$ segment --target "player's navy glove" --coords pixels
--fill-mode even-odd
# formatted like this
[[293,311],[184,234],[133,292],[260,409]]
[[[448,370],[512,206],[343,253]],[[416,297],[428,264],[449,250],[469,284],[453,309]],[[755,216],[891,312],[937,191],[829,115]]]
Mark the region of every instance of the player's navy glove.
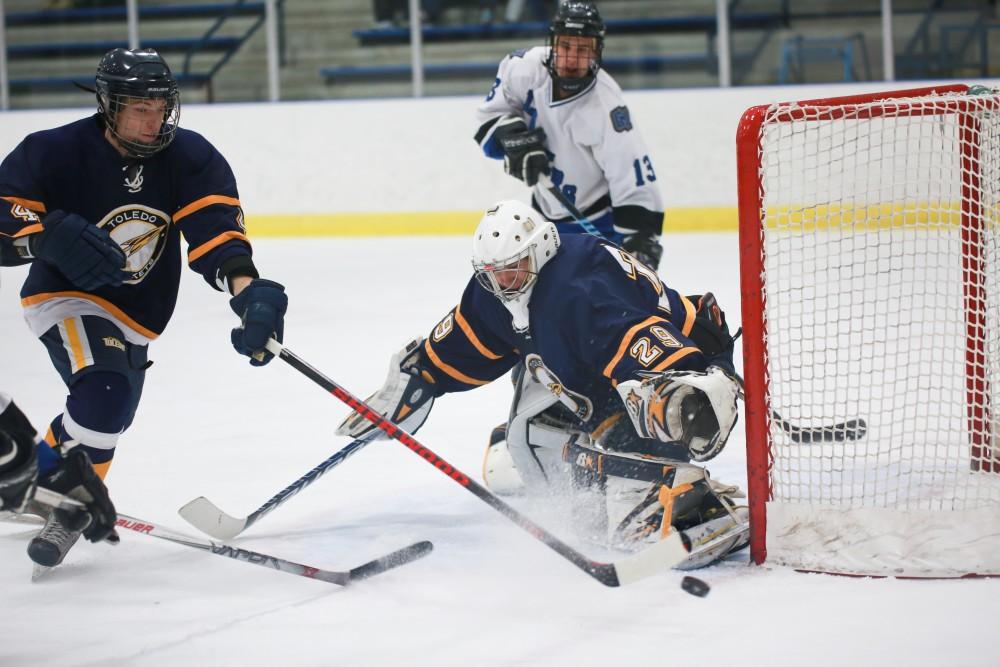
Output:
[[661,260],[663,249],[658,236],[641,232],[637,232],[623,236],[621,247],[634,256],[650,268],[657,269]]
[[280,343],[283,339],[283,320],[288,301],[282,285],[276,282],[259,278],[253,280],[241,293],[230,300],[230,306],[241,319],[241,327],[232,329],[231,338],[234,348],[240,353],[251,357],[250,361],[251,365],[260,366],[269,362],[275,356],[264,348],[269,338],[273,337]]
[[34,439],[35,431],[21,411],[13,403],[9,403],[6,408],[0,415],[0,510],[16,511],[20,509],[29,493],[33,489],[37,476],[37,463]]
[[126,256],[119,245],[112,239],[108,231],[91,224],[81,216],[57,210],[47,214],[42,221],[43,230],[31,237],[30,248],[33,255],[53,266],[78,288],[87,291],[106,286],[119,286],[128,276],[123,270],[126,262]]
[[82,530],[85,538],[92,542],[108,541],[117,542],[117,535],[114,530],[117,518],[116,510],[109,497],[106,486],[94,470],[86,453],[78,449],[74,449],[63,459],[55,470],[39,478],[38,485],[77,500],[86,506],[86,511],[55,510],[59,515],[60,522],[71,530]]
[[546,134],[541,127],[529,131],[524,121],[510,116],[499,121],[493,135],[504,151],[504,164],[506,173],[524,182],[529,186],[534,186],[542,174],[550,174],[551,170],[548,156],[545,149]]

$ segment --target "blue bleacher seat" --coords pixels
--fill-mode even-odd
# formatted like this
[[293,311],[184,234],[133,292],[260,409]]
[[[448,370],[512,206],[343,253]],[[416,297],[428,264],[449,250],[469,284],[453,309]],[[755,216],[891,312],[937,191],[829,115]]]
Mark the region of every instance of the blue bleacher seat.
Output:
[[[7,27],[70,23],[91,23],[126,19],[126,10],[124,3],[118,7],[83,8],[11,12],[4,15]],[[224,16],[228,13],[234,15],[262,15],[265,10],[265,2],[248,2],[238,6],[231,2],[172,6],[139,7],[139,20],[175,19]]]
[[[506,39],[522,37],[537,37],[547,34],[549,24],[542,22],[518,22],[510,23],[455,25],[427,25],[422,27],[422,39],[426,42],[439,42]],[[714,33],[717,24],[715,15],[697,15],[699,16],[619,19],[610,19],[605,22],[609,35],[636,34],[661,32],[699,32]],[[361,45],[395,44],[409,42],[409,27],[392,27],[357,30],[353,33]],[[781,17],[779,13],[742,13],[731,16],[731,25],[735,28],[760,28],[773,27],[779,24]]]
[[[13,60],[20,59],[55,57],[67,57],[93,55],[99,56],[114,48],[128,46],[126,39],[91,42],[42,43],[14,45],[8,45],[8,57]],[[145,40],[141,46],[155,49],[162,53],[186,51],[196,46],[202,51],[224,51],[235,48],[242,42],[238,37],[215,37],[204,41],[199,38],[155,39]]]
[[[52,77],[18,78],[11,79],[9,83],[11,90],[19,91],[32,90],[46,90],[50,91],[59,90],[72,90],[77,83],[91,88],[94,83],[94,73],[90,72],[76,77]],[[211,78],[206,74],[177,74],[176,77],[182,90],[186,87],[191,88],[197,88],[209,82]]]
[[[631,57],[610,57],[603,60],[602,66],[612,72],[638,71],[647,72],[657,72],[674,67],[709,66],[715,61],[705,52],[672,54]],[[327,82],[368,80],[403,79],[409,78],[412,74],[410,64],[393,64],[370,66],[334,66],[322,68],[320,72]],[[497,62],[485,63],[442,63],[428,64],[424,66],[424,76],[441,78],[479,76],[485,78],[493,76],[497,69]]]

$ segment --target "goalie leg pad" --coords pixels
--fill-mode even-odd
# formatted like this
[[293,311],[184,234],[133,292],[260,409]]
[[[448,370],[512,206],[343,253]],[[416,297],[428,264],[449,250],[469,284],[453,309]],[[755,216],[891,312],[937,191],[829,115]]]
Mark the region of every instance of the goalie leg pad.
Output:
[[611,546],[631,550],[656,542],[676,530],[682,532],[692,547],[691,555],[678,568],[691,569],[705,566],[747,545],[749,541],[747,509],[736,505],[736,499],[745,497],[737,486],[723,484],[711,479],[706,470],[698,466],[662,458],[606,451],[575,437],[566,447],[565,458],[574,464],[574,477],[588,480],[591,487],[605,492],[608,540]]
[[664,442],[680,442],[688,447],[692,460],[706,462],[721,452],[738,418],[737,405],[738,385],[722,368],[712,366],[706,372],[684,371],[668,371],[641,380],[630,380],[619,384],[617,388],[635,428],[641,437],[657,439]]
[[681,570],[693,570],[713,564],[728,555],[746,547],[750,540],[748,511],[746,507],[733,508],[733,514],[727,514],[682,531],[691,547],[688,557],[674,568]]
[[525,485],[512,459],[507,443],[507,424],[501,424],[493,429],[484,457],[483,466],[483,479],[486,486],[494,493],[498,495],[517,495],[524,490]]
[[524,372],[518,379],[517,385],[506,432],[506,441],[510,456],[527,490],[531,492],[553,488],[562,489],[570,483],[569,468],[562,458],[563,447],[574,433],[567,422],[556,417],[556,413],[562,411],[558,396]]

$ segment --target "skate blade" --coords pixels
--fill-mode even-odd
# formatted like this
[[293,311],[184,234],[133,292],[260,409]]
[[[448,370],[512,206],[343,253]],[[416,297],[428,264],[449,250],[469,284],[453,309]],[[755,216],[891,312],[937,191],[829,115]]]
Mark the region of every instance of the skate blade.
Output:
[[32,583],[35,583],[44,578],[54,568],[33,563],[33,569],[31,579]]

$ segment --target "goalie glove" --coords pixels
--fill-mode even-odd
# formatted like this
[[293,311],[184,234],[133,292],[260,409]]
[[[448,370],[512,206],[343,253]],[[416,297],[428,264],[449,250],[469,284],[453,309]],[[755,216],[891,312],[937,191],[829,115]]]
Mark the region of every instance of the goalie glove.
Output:
[[[419,366],[420,352],[424,339],[418,337],[392,356],[386,381],[381,388],[366,400],[371,407],[401,428],[412,434],[420,428],[429,415],[436,394],[433,377]],[[357,439],[376,427],[359,413],[355,412],[348,416],[339,426],[336,433]],[[386,438],[384,433],[376,439]]]
[[641,437],[656,439],[665,442],[679,442],[687,446],[692,460],[702,462],[715,457],[723,448],[738,418],[737,405],[738,385],[722,368],[712,366],[706,372],[684,371],[667,371],[640,380],[630,380],[618,384],[617,388],[635,428]]

